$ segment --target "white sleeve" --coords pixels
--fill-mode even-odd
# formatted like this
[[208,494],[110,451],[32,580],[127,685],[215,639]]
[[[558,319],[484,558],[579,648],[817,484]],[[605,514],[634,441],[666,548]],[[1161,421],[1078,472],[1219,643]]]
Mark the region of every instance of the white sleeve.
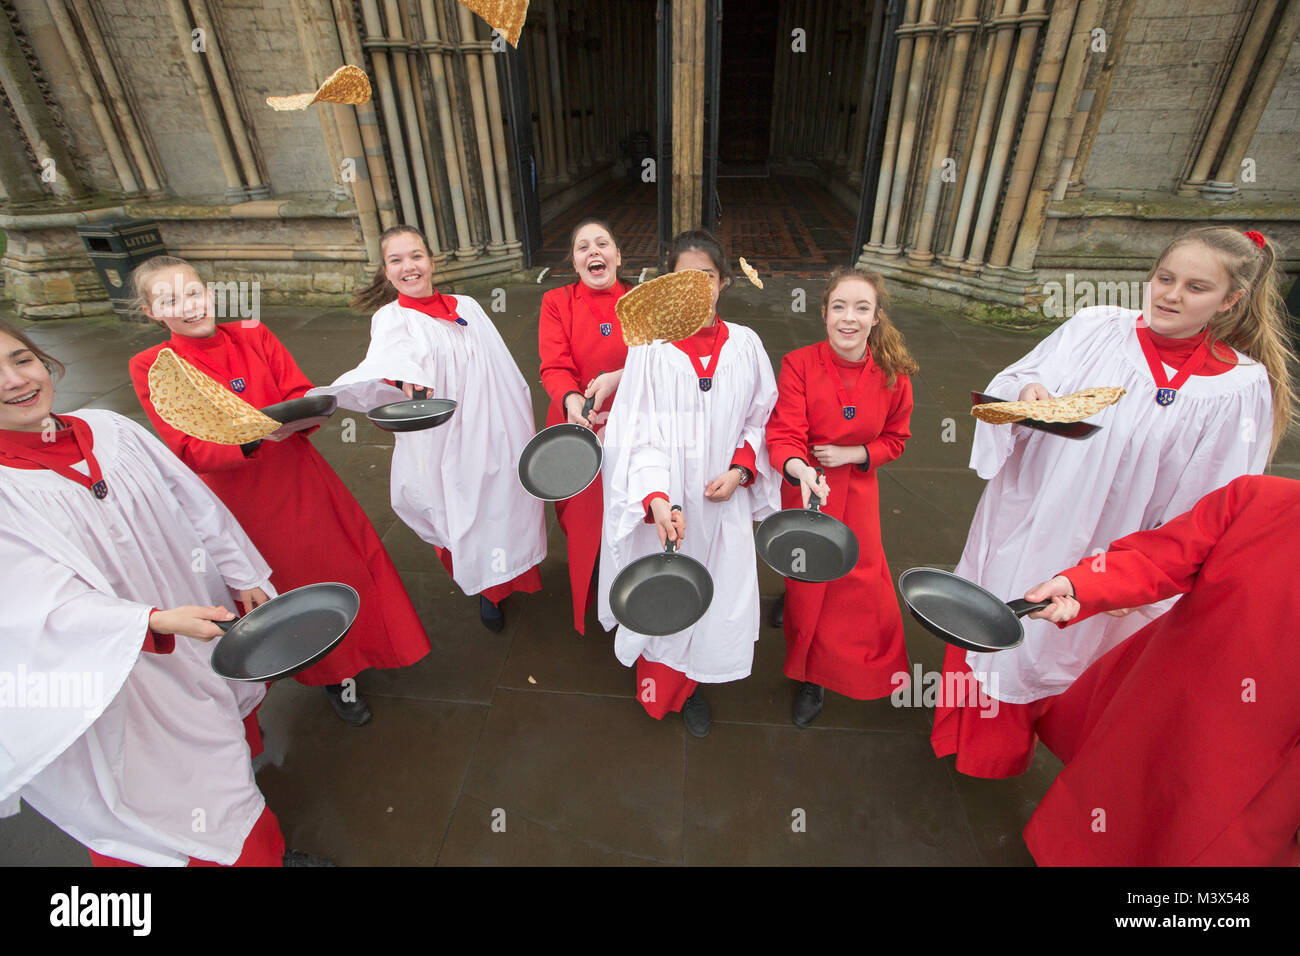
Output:
[[[983,392],[1006,401],[1018,401],[1021,390],[1029,384],[1040,383],[1054,395],[1059,394],[1062,383],[1072,367],[1074,356],[1083,343],[1099,333],[1111,322],[1119,321],[1125,311],[1106,306],[1083,309],[1055,330],[1022,358],[995,376]],[[993,425],[977,421],[969,466],[986,480],[995,476],[1018,446],[1028,439],[1029,431],[1022,426]]]
[[261,588],[271,597],[277,593],[270,583],[271,569],[229,510],[213,492],[157,439],[137,423],[123,418],[123,422],[172,493],[179,515],[188,520],[198,533],[207,554],[213,561],[228,587],[236,591]]
[[19,706],[13,698],[0,725],[0,799],[5,811],[17,812],[13,798],[19,789],[73,743],[99,717],[127,678],[143,648],[151,607],[119,597],[92,584],[7,522],[0,528],[0,564],[14,581],[22,581],[22,599],[10,603],[0,621],[0,674],[7,679],[10,698],[38,686],[52,693],[70,676],[93,675],[97,683],[95,696],[85,698],[78,707],[56,706],[57,700],[41,698],[40,705]]
[[340,375],[331,385],[310,389],[308,395],[326,394],[335,396],[340,406],[353,411],[366,412],[381,405],[403,400],[406,396],[399,388],[386,384],[385,380],[427,385],[431,377],[425,369],[437,360],[425,344],[417,341],[397,305],[391,303],[376,311],[371,321],[371,338],[365,358],[357,367]]

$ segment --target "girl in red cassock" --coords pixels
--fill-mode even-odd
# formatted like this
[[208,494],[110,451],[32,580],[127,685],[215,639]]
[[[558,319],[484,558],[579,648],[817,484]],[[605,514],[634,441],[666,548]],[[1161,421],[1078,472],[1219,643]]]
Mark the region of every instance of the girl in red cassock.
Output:
[[1025,594],[1028,600],[1054,599],[1053,606],[1032,616],[1063,623],[1082,621],[1101,611],[1135,607],[1183,594],[1171,609],[1095,662],[1059,697],[1037,726],[1041,738],[1066,764],[1024,830],[1027,843],[1039,865],[1212,866],[1300,866],[1300,642],[1294,637],[1300,594],[1288,578],[1300,562],[1300,482],[1278,477],[1244,476],[1202,498],[1193,509],[1155,529],[1129,535]]
[[[600,220],[586,219],[571,232],[571,259],[580,281],[549,291],[543,296],[538,331],[542,384],[551,398],[546,426],[567,422],[592,428],[601,436],[610,406],[622,376],[627,350],[614,304],[630,288],[616,276],[623,259],[609,227]],[[600,546],[604,488],[599,474],[583,492],[569,499],[555,502],[557,518],[566,536],[575,630],[585,634],[585,614],[595,597],[593,577]],[[581,414],[586,399],[595,397],[592,410],[586,418]]]
[[787,579],[784,625],[787,648],[785,675],[803,684],[793,706],[793,722],[807,728],[822,710],[825,687],[857,700],[885,697],[899,687],[896,677],[909,671],[902,622],[881,541],[877,468],[899,457],[910,434],[912,391],[910,376],[919,369],[887,314],[883,278],[874,273],[842,268],[832,272],[821,308],[827,340],[790,352],[783,360],[778,383],[778,401],[765,433],[772,467],[786,476],[781,495],[783,508],[807,507],[812,492],[822,498],[822,510],[848,524],[859,541],[859,561],[847,576],[828,583],[808,583]]
[[170,427],[158,415],[150,399],[148,373],[160,350],[167,348],[257,408],[304,396],[312,385],[277,338],[259,321],[216,324],[212,299],[191,266],[174,257],[155,257],[138,266],[132,277],[143,313],[170,331],[170,339],[132,357],[130,375],[138,397],[160,437],[227,505],[273,567],[273,584],[281,592],[323,580],[350,584],[361,597],[360,610],[348,637],[322,661],[295,676],[301,684],[323,687],[340,718],[352,725],[366,724],[372,715],[364,697],[342,683],[368,667],[395,668],[412,664],[430,651],[430,643],[394,565],[363,510],[307,437],[309,430],[292,433],[281,441],[262,441],[240,446],[201,441]]

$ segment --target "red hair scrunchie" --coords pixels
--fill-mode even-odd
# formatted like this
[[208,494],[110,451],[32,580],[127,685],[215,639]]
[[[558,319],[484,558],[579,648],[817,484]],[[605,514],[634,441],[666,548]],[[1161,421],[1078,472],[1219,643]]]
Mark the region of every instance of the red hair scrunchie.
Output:
[[1244,231],[1244,236],[1254,243],[1261,250],[1265,248],[1265,238],[1262,233],[1255,231]]

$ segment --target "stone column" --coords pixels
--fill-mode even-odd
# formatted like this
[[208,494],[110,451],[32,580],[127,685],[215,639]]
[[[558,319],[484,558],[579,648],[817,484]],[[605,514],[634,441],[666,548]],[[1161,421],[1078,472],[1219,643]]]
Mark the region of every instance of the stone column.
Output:
[[1223,154],[1213,179],[1202,188],[1202,195],[1207,199],[1222,200],[1235,198],[1240,192],[1235,181],[1240,172],[1240,167],[1263,112],[1300,29],[1300,2],[1292,1],[1285,9],[1267,48],[1265,55],[1238,116],[1236,126]]
[[1239,100],[1254,66],[1277,7],[1277,0],[1260,0],[1235,57],[1228,78],[1198,152],[1197,158],[1186,180],[1176,191],[1181,195],[1196,195],[1206,183],[1223,140],[1239,107]]

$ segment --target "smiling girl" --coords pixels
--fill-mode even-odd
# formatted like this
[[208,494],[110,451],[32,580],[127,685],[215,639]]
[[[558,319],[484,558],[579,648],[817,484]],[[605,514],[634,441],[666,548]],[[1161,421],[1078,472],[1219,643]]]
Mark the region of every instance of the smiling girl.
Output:
[[226,504],[272,566],[274,586],[281,592],[325,580],[350,584],[361,597],[360,611],[346,638],[323,660],[295,676],[305,686],[322,686],[337,715],[355,727],[371,720],[369,704],[349,682],[364,668],[399,668],[416,662],[430,650],[428,638],[394,565],[364,511],[308,438],[309,430],[243,446],[201,441],[172,428],[158,416],[150,396],[149,371],[161,350],[167,348],[257,408],[302,397],[313,386],[278,339],[260,321],[216,323],[212,298],[194,270],[185,260],[160,255],[140,264],[132,275],[135,291],[142,313],[171,333],[167,340],[134,356],[128,369],[138,398],[160,437]]
[[525,492],[517,479],[516,462],[535,430],[529,387],[492,321],[471,297],[437,293],[433,285],[433,259],[421,232],[410,226],[395,226],[380,236],[383,261],[370,285],[353,300],[356,308],[373,308],[370,345],[362,364],[311,394],[335,394],[342,406],[362,412],[413,395],[416,387],[459,403],[449,421],[437,428],[396,434],[391,473],[391,503],[398,517],[433,547],[450,575],[467,595],[480,595],[480,619],[494,633],[505,628],[500,602],[516,591],[531,593],[542,588],[538,566],[547,553],[542,503]]
[[[1117,537],[1155,527],[1192,507],[1200,497],[1244,474],[1261,474],[1295,413],[1275,249],[1262,235],[1211,226],[1175,238],[1153,265],[1142,312],[1106,306],[1082,310],[989,384],[985,392],[1006,399],[1039,400],[1093,386],[1122,386],[1128,394],[1094,418],[1102,430],[1080,442],[1017,426],[977,425],[970,465],[989,482],[980,501],[957,572],[1005,599],[1022,594],[1049,572],[1089,553],[1102,554]],[[936,755],[957,754],[957,770],[974,776],[1001,777],[1023,773],[1033,754],[1036,721],[1091,663],[1170,607],[1167,600],[1125,616],[1097,616],[1063,633],[1046,621],[1024,621],[1025,642],[1015,649],[986,655],[947,647],[942,696],[931,739]],[[1000,704],[995,714],[972,707],[977,695],[947,696],[947,688],[965,686],[968,670]]]
[[[579,280],[543,295],[538,330],[542,385],[551,397],[546,426],[567,422],[589,427],[602,435],[604,421],[622,375],[627,351],[614,303],[631,288],[616,276],[623,259],[609,227],[598,219],[580,221],[571,234],[571,259]],[[594,598],[592,578],[600,545],[603,492],[603,483],[599,474],[585,490],[571,499],[555,502],[557,518],[567,538],[574,627],[581,634],[585,633],[585,613]],[[581,415],[586,398],[595,398],[589,418]]]
[[[0,565],[9,573],[12,595],[0,617],[0,673],[10,678],[10,694],[0,713],[0,816],[17,813],[20,798],[90,850],[95,865],[282,865],[284,838],[255,781],[245,721],[265,694],[265,685],[226,681],[207,664],[218,621],[232,621],[235,598],[250,607],[275,594],[267,564],[218,498],[141,426],[109,410],[89,409],[55,416],[53,377],[63,368],[17,329],[0,322]],[[28,698],[25,704],[12,698],[14,675]]]
[[827,340],[788,353],[781,365],[778,402],[765,430],[772,467],[785,475],[781,502],[784,508],[806,507],[814,491],[822,500],[822,510],[849,525],[859,541],[859,559],[849,575],[828,583],[807,583],[788,579],[784,625],[787,647],[785,674],[802,684],[793,706],[793,722],[807,728],[822,710],[825,687],[857,700],[884,697],[899,687],[893,676],[909,669],[900,614],[881,541],[877,468],[899,457],[910,434],[912,391],[910,377],[919,369],[887,314],[883,278],[875,273],[843,268],[833,271],[821,307]]

